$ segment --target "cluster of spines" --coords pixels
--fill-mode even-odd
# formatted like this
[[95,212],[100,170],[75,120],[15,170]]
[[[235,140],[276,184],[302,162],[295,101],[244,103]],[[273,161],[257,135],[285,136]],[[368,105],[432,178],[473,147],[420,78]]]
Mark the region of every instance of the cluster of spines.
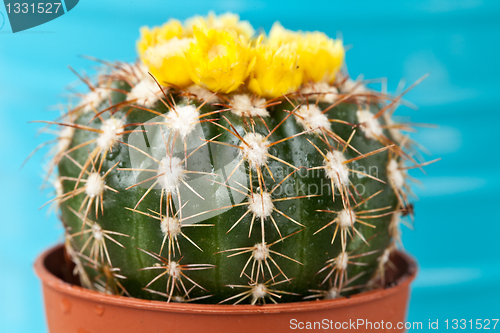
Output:
[[[182,216],[182,209],[188,202],[182,202],[179,186],[183,185],[203,199],[184,179],[187,173],[198,173],[186,169],[189,156],[185,150],[184,160],[173,156],[173,146],[177,140],[185,140],[197,123],[208,121],[240,140],[239,146],[217,141],[218,136],[199,144],[219,144],[239,149],[240,161],[228,178],[220,181],[220,185],[244,194],[248,199],[238,205],[247,207],[246,211],[227,232],[234,230],[245,216],[252,215],[249,231],[250,237],[254,222],[261,225],[261,242],[251,247],[220,250],[230,256],[247,255],[248,259],[240,274],[248,279],[248,285],[231,285],[227,287],[248,289],[223,301],[227,302],[235,300],[235,304],[249,298],[252,304],[265,302],[266,297],[274,302],[284,294],[294,294],[278,290],[276,286],[291,280],[274,260],[276,256],[301,264],[296,260],[272,249],[273,245],[297,234],[283,235],[273,216],[279,215],[302,228],[307,227],[275,208],[274,201],[305,199],[311,195],[273,199],[273,192],[301,168],[278,158],[269,152],[270,147],[300,135],[314,135],[326,144],[329,150],[323,151],[308,140],[323,158],[324,164],[310,169],[323,169],[332,186],[339,191],[343,209],[339,211],[324,211],[326,224],[317,233],[330,226],[335,226],[331,242],[340,234],[342,252],[338,256],[327,261],[318,273],[327,272],[322,284],[330,289],[314,290],[305,299],[318,297],[333,298],[351,290],[375,286],[384,280],[384,271],[390,263],[390,254],[400,243],[400,215],[412,215],[406,169],[425,166],[431,162],[417,163],[410,139],[400,131],[412,131],[411,125],[394,123],[387,115],[393,113],[407,90],[395,97],[367,90],[361,83],[350,80],[347,75],[339,76],[335,86],[314,85],[283,97],[269,100],[247,94],[219,95],[198,86],[192,86],[180,92],[163,87],[138,64],[109,64],[112,69],[110,73],[101,75],[96,86],[88,78],[81,78],[90,89],[77,107],[69,111],[61,121],[48,123],[60,127],[54,156],[49,166],[49,175],[62,158],[67,158],[81,170],[78,178],[56,177],[54,184],[57,195],[51,202],[61,205],[78,194],[85,196],[79,210],[71,210],[82,222],[82,230],[66,230],[66,247],[74,262],[83,284],[88,287],[118,294],[129,294],[119,281],[125,278],[109,257],[106,242],[123,247],[118,239],[127,235],[114,231],[104,230],[97,222],[99,211],[104,214],[103,203],[107,191],[117,191],[106,185],[106,177],[114,168],[118,172],[135,171],[117,167],[118,163],[104,172],[102,168],[104,157],[120,144],[139,151],[156,164],[158,168],[139,170],[152,173],[147,180],[153,183],[134,207],[123,207],[139,214],[146,215],[159,222],[159,230],[165,235],[161,247],[153,250],[139,249],[157,260],[159,264],[141,269],[162,271],[150,283],[144,286],[145,290],[164,296],[167,300],[194,301],[190,294],[194,287],[205,289],[187,275],[189,270],[212,269],[214,265],[203,263],[180,263],[181,249],[177,238],[184,237],[199,250],[203,250],[182,231],[185,227],[209,227],[213,225],[183,223],[191,216]],[[398,197],[397,209],[389,206],[363,211],[360,206],[378,194],[356,200],[357,194],[349,179],[349,173],[356,172],[380,182],[385,181],[349,168],[348,163],[385,151],[389,151],[390,158],[387,167],[388,182]],[[366,220],[392,214],[389,232],[394,242],[379,255],[377,269],[367,286],[348,286],[363,274],[347,277],[347,265],[365,265],[355,259],[373,254],[378,251],[358,253],[357,249],[347,251],[348,239],[357,235],[366,243],[370,242],[355,228],[355,222],[376,228]],[[128,129],[139,125],[167,126],[173,134],[163,138],[167,155],[160,160],[122,140],[124,134],[134,132]],[[358,151],[349,143],[356,131],[362,131],[366,138],[379,141],[385,147],[349,160],[342,155],[347,148]],[[343,102],[357,103],[357,124],[327,118],[326,111]],[[127,113],[116,112],[127,107],[141,109],[163,118],[160,123],[127,124]],[[284,119],[273,128],[269,128],[264,119],[269,116],[268,108],[286,100],[293,106]],[[271,134],[292,116],[304,131],[275,142],[268,141]],[[262,174],[266,172],[274,179],[267,162],[274,160],[294,170],[269,189]],[[159,186],[161,190],[159,212],[138,210],[141,200]],[[97,133],[96,138],[70,148],[75,129]],[[90,113],[102,123],[100,129],[73,123],[82,113]],[[336,122],[351,126],[352,134],[346,142],[332,130],[330,124]],[[248,172],[248,187],[231,179],[232,173],[244,163]],[[230,112],[244,119],[246,133],[240,133],[223,113]],[[89,154],[83,166],[68,154],[78,149],[87,149]],[[155,281],[164,277],[168,279],[166,293],[149,288]],[[206,102],[223,108],[209,113],[200,114],[200,109]],[[113,104],[110,96],[112,91],[126,94],[125,101]],[[75,249],[71,238],[88,236],[82,248]],[[186,100],[185,106],[177,106],[170,93],[182,95]],[[113,87],[112,82],[122,81],[131,86],[130,92]],[[274,228],[280,236],[277,240],[265,238],[267,228]],[[83,266],[91,267],[99,272],[91,283]],[[160,102],[170,111],[161,115],[151,107]],[[74,182],[74,189],[66,193],[62,192],[61,182]],[[365,107],[374,102],[383,106],[376,115]],[[255,131],[255,123],[262,123],[269,133],[265,136]],[[332,105],[323,111],[319,106],[319,102],[327,102]],[[177,211],[173,210],[175,196],[179,202]],[[384,136],[384,130],[389,130],[390,137]],[[220,124],[219,119],[224,119],[227,126]],[[413,166],[407,167],[405,162],[411,162]],[[91,210],[97,221],[91,219]],[[214,176],[208,172],[203,176]]]

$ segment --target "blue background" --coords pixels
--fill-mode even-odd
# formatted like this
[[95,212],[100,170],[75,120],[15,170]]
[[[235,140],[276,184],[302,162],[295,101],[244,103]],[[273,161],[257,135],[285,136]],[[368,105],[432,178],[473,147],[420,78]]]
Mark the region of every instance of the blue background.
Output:
[[[52,120],[59,114],[51,106],[65,102],[65,87],[76,79],[67,66],[71,66],[79,71],[92,69],[95,64],[78,56],[84,54],[108,60],[134,61],[139,26],[158,25],[172,17],[182,19],[213,10],[219,13],[226,10],[238,13],[254,25],[268,30],[276,19],[289,29],[320,30],[334,37],[341,30],[346,44],[354,46],[346,55],[351,76],[363,74],[365,78],[388,77],[390,90],[394,91],[401,77],[411,83],[427,72],[431,76],[407,95],[407,99],[420,107],[419,112],[401,108],[396,114],[411,115],[413,121],[438,124],[440,129],[421,129],[414,137],[434,154],[428,158],[443,157],[442,161],[426,168],[428,176],[413,172],[424,184],[415,190],[420,198],[416,205],[416,227],[414,231],[404,230],[405,248],[419,259],[420,271],[414,286],[408,320],[426,323],[430,320],[500,318],[500,283],[498,189],[500,185],[498,161],[499,110],[500,72],[498,60],[500,29],[500,1],[459,0],[314,2],[272,1],[86,1],[81,2],[70,12],[51,22],[17,34],[11,34],[8,21],[0,32],[0,322],[0,332],[46,332],[40,284],[32,268],[35,257],[44,249],[61,240],[62,228],[54,215],[38,209],[50,197],[40,191],[42,170],[40,162],[43,152],[38,154],[20,171],[20,166],[31,150],[50,136],[35,136],[39,125],[26,123],[31,120]],[[0,10],[6,17],[4,6]]]

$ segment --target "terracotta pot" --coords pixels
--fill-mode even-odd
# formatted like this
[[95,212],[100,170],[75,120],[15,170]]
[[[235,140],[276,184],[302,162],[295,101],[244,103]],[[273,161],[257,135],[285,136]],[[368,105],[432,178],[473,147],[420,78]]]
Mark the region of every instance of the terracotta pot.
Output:
[[[122,333],[177,332],[218,332],[256,333],[296,331],[310,323],[310,329],[317,328],[347,331],[366,332],[403,332],[404,328],[396,329],[399,322],[404,322],[409,296],[409,285],[415,277],[417,269],[415,261],[403,252],[397,252],[390,258],[398,269],[396,275],[391,273],[393,282],[390,287],[362,293],[346,298],[331,300],[300,302],[261,306],[241,305],[218,305],[169,303],[108,295],[92,291],[64,281],[63,277],[71,278],[70,269],[64,261],[63,247],[59,245],[44,252],[35,262],[35,271],[42,280],[48,326],[51,333],[81,333],[118,332]],[[376,327],[383,322],[384,329]],[[392,323],[392,329],[387,328],[388,323]],[[343,325],[344,329],[338,326]]]

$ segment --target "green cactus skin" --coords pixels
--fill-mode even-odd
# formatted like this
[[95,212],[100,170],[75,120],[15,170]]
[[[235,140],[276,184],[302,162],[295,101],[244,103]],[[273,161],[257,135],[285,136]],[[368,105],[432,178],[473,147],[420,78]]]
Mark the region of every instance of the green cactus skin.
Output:
[[[184,301],[236,303],[287,302],[318,298],[332,298],[375,287],[384,282],[382,273],[399,238],[399,216],[410,207],[403,182],[407,175],[397,167],[410,158],[398,144],[399,132],[385,116],[367,121],[363,116],[376,114],[391,102],[382,95],[363,88],[356,92],[347,90],[352,81],[341,75],[335,85],[340,92],[333,105],[320,94],[295,94],[266,103],[269,116],[252,116],[249,108],[242,117],[234,95],[216,96],[199,88],[187,91],[172,90],[149,96],[149,100],[136,99],[132,89],[150,78],[145,73],[140,80],[130,75],[130,67],[140,73],[140,66],[120,65],[110,73],[102,74],[94,90],[62,120],[59,150],[54,160],[58,167],[59,195],[56,199],[66,231],[66,249],[76,264],[83,285],[92,289],[139,298],[169,301]],[[182,162],[181,169],[204,173],[184,173],[184,181],[203,196],[203,201],[181,182],[179,188],[183,208],[179,209],[178,194],[172,195],[173,213],[204,211],[230,206],[192,219],[194,226],[183,226],[169,255],[168,236],[160,254],[165,237],[155,211],[165,213],[168,198],[157,186],[148,192],[148,188],[154,180],[133,186],[159,173],[128,170],[140,168],[132,161],[143,158],[142,168],[159,170],[158,163],[144,154],[134,144],[140,137],[152,149],[165,149],[163,140],[174,147],[171,154],[182,160],[188,153],[187,164]],[[332,179],[327,176],[324,156],[339,150],[347,160],[357,158],[346,165],[351,169],[370,173],[372,178],[349,171],[349,195],[331,194]],[[269,206],[265,201],[247,214],[250,187],[256,194],[264,185],[268,192],[280,183],[271,196],[275,210],[270,214],[264,213],[264,239],[271,252],[257,251],[256,256],[268,255],[265,260],[251,259],[252,247],[262,242],[261,219],[252,213],[262,207],[265,212]],[[238,147],[247,133],[259,133],[265,138],[271,131],[267,139],[271,143],[265,165],[252,166],[242,155]],[[172,130],[169,126],[147,123],[167,120],[166,115],[199,107],[200,120],[192,130]],[[300,110],[309,106],[311,110],[325,110],[331,126],[307,128],[303,122],[316,123]],[[333,244],[332,239],[338,223],[333,219],[348,205],[353,208],[357,218],[353,226],[344,224],[338,228]],[[125,125],[119,136],[98,133],[110,116]],[[105,184],[88,180],[97,169]],[[235,164],[243,159],[233,177],[226,182]],[[159,267],[169,262],[179,261],[180,266]],[[111,151],[98,148],[105,145],[111,141]],[[183,213],[184,224],[189,224],[189,214]],[[358,110],[369,110],[370,114],[360,114]],[[343,253],[342,233],[346,234]],[[257,158],[264,156],[255,148]],[[279,228],[282,240],[272,220]],[[75,192],[76,180],[81,177]],[[161,277],[150,284],[162,272]]]

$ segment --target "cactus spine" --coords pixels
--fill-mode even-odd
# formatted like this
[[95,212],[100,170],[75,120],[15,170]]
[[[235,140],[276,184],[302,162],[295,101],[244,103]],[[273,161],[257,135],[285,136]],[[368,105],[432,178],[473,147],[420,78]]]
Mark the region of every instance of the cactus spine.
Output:
[[85,287],[110,293],[150,299],[220,303],[258,303],[293,301],[316,298],[334,298],[383,284],[383,272],[398,241],[400,217],[410,212],[407,162],[417,167],[408,138],[400,132],[411,129],[405,124],[396,123],[390,118],[401,98],[369,90],[360,82],[352,81],[341,68],[344,55],[342,44],[319,33],[294,33],[276,24],[267,37],[252,38],[253,28],[232,14],[219,16],[197,17],[184,24],[174,20],[151,30],[144,28],[138,46],[141,60],[135,64],[109,63],[94,81],[83,78],[90,90],[76,107],[68,111],[61,121],[50,123],[60,128],[57,149],[49,169],[58,168],[55,203],[59,206],[66,231],[66,248]]

